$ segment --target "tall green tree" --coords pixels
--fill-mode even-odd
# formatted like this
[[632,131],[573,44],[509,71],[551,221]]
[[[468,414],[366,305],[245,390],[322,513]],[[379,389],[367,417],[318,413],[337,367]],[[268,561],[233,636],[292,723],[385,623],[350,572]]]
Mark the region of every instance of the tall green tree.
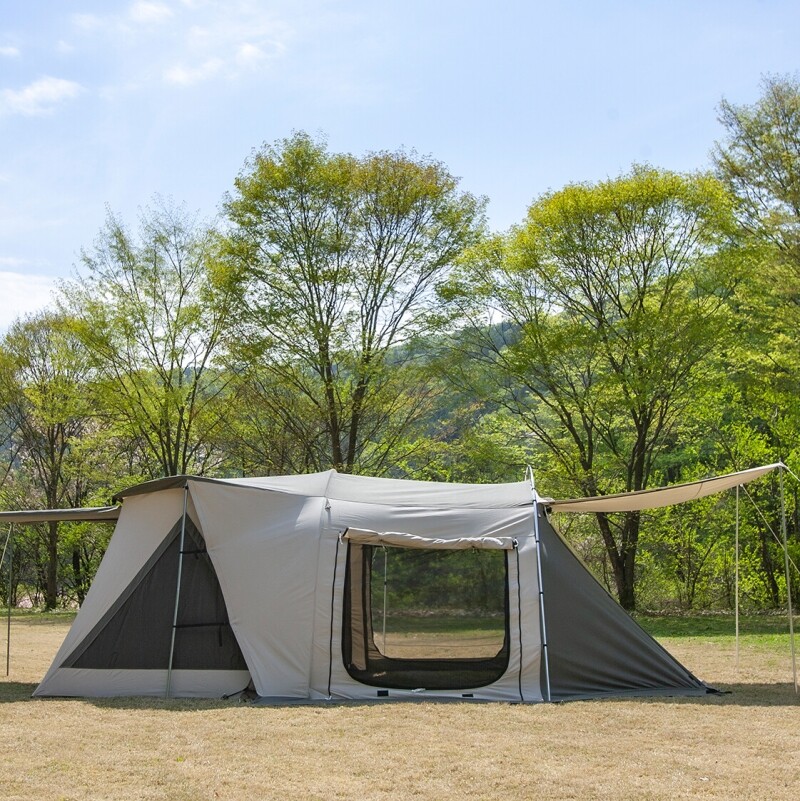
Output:
[[442,279],[463,249],[477,240],[482,224],[483,202],[458,189],[458,182],[440,163],[408,153],[373,153],[362,158],[329,152],[324,143],[301,132],[258,151],[240,174],[225,207],[232,225],[228,239],[230,273],[225,277],[238,288],[245,314],[239,339],[250,346],[238,351],[241,362],[258,362],[259,386],[279,389],[263,395],[272,413],[301,439],[309,466],[352,471],[380,472],[416,417],[427,394],[424,385],[408,390],[416,375],[408,363],[403,346],[426,328],[435,299],[434,284]]
[[[7,496],[44,508],[81,506],[92,489],[85,467],[85,454],[80,444],[90,436],[94,427],[94,415],[89,388],[92,372],[87,355],[72,332],[68,320],[52,312],[44,312],[13,324],[0,346],[0,398],[9,429],[9,440],[6,444],[14,454],[15,469],[4,491]],[[35,550],[42,555],[35,566],[40,575],[46,609],[52,609],[57,605],[59,590],[59,524],[51,521],[33,535],[37,539]]]
[[[493,399],[521,418],[548,455],[548,461],[577,494],[589,496],[645,489],[658,474],[658,460],[666,447],[674,444],[679,422],[703,380],[702,362],[716,345],[724,320],[724,300],[732,277],[731,264],[719,262],[730,233],[730,205],[723,187],[710,176],[678,174],[637,166],[629,174],[593,185],[572,185],[536,200],[523,225],[471,252],[458,279],[444,290],[466,328],[461,334],[467,359],[456,380],[468,383],[475,359],[486,365],[476,390],[492,393]],[[636,555],[642,518],[636,512],[616,518],[603,514],[596,516],[622,606],[635,608]]]
[[102,388],[102,407],[137,457],[138,472],[151,477],[187,473],[203,473],[216,466],[221,457],[215,444],[226,414],[225,400],[229,381],[215,360],[221,353],[233,310],[230,292],[221,291],[211,280],[216,254],[214,233],[202,226],[182,208],[160,203],[142,213],[138,233],[133,235],[119,219],[110,213],[93,249],[83,254],[83,273],[65,285],[65,305],[77,321],[76,332],[91,359]]
[[[735,196],[739,239],[750,255],[750,271],[732,301],[738,324],[735,348],[731,348],[729,374],[738,391],[738,402],[729,412],[735,417],[741,439],[762,441],[765,460],[783,460],[795,469],[800,468],[800,344],[797,333],[800,322],[800,83],[796,77],[768,76],[763,79],[761,97],[752,105],[737,105],[724,100],[718,109],[725,136],[716,146],[713,155],[717,174]],[[756,526],[759,539],[758,555],[761,576],[773,606],[780,604],[781,554],[766,526]],[[789,538],[800,542],[800,527],[795,515],[789,515]],[[778,530],[778,507],[765,501],[774,528]]]
[[725,139],[716,145],[713,156],[719,176],[731,189],[737,200],[737,218],[743,230],[758,240],[775,248],[780,257],[775,263],[791,268],[796,286],[800,265],[800,127],[800,83],[795,79],[769,75],[762,82],[762,95],[754,105],[735,105],[724,99],[719,108],[719,119],[725,130]]

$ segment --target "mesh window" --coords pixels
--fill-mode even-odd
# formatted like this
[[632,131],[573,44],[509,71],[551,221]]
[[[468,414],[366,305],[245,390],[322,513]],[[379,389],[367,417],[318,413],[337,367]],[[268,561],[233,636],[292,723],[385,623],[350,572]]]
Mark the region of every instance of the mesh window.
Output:
[[[63,667],[110,669],[164,669],[168,667],[175,599],[181,524],[179,519],[163,543],[133,581],[121,594],[119,599],[72,654],[62,663]],[[227,609],[215,571],[208,555],[202,535],[187,517],[178,615],[173,662],[174,669],[245,670],[246,664],[228,620]]]
[[498,680],[507,669],[509,657],[507,555],[503,550],[428,550],[353,544],[348,545],[343,618],[343,659],[348,673],[360,682],[374,686],[407,689],[464,689],[484,686]]

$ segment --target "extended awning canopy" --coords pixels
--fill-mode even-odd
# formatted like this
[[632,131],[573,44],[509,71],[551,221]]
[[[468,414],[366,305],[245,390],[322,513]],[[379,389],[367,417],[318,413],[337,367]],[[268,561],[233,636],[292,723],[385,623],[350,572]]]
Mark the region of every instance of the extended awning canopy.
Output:
[[119,506],[69,509],[34,510],[0,511],[0,523],[29,524],[48,522],[113,522],[119,518],[120,510]]
[[782,462],[768,465],[712,478],[671,486],[626,493],[575,499],[546,501],[549,508],[556,512],[583,513],[598,513],[629,512],[660,508],[702,498],[748,483],[782,467]]

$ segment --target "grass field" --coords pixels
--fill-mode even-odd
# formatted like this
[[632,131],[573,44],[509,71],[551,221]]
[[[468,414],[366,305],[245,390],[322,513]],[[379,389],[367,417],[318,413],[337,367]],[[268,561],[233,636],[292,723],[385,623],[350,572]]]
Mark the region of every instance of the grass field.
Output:
[[[230,701],[168,701],[149,699],[66,700],[29,698],[69,627],[71,616],[28,614],[13,618],[11,674],[0,678],[0,799],[232,799],[453,799],[521,801],[531,799],[795,799],[800,797],[800,701],[793,690],[785,619],[766,617],[744,619],[738,669],[730,618],[643,618],[639,620],[697,675],[731,694],[698,698],[612,700],[552,705],[390,703],[257,707]],[[5,626],[0,641],[5,652]]]

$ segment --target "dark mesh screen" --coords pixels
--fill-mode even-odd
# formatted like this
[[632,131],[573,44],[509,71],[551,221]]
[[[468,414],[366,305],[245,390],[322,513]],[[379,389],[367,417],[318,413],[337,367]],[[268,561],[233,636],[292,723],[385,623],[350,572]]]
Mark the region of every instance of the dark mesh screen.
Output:
[[365,684],[404,689],[464,689],[487,685],[497,680],[507,670],[509,655],[507,560],[505,550],[427,550],[350,544],[348,548],[344,603],[343,638],[343,659],[349,675]]
[[[81,668],[164,669],[168,667],[175,599],[180,539],[180,520],[159,549],[115,604],[82,643],[64,662],[62,666]],[[187,520],[178,615],[173,662],[174,669],[215,669],[246,670],[247,666],[229,623],[224,599],[201,533]]]

